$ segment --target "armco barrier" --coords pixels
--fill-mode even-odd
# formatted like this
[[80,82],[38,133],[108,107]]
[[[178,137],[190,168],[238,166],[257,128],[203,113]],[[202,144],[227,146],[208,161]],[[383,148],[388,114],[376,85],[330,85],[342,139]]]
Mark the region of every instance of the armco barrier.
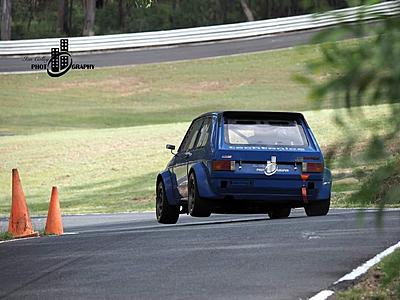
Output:
[[[108,35],[85,37],[74,37],[70,38],[69,47],[69,52],[83,52],[137,48],[148,47],[155,47],[191,43],[208,42],[253,37],[279,33],[320,28],[334,25],[345,22],[352,22],[357,21],[361,12],[364,20],[372,20],[381,15],[394,15],[400,13],[400,1],[396,1],[390,1],[368,6],[364,6],[337,10],[328,13],[297,16],[258,21],[183,29],[149,32]],[[24,55],[47,54],[51,47],[57,47],[59,43],[59,38],[50,38],[46,39],[23,40],[7,41],[0,41],[0,56],[13,55]]]

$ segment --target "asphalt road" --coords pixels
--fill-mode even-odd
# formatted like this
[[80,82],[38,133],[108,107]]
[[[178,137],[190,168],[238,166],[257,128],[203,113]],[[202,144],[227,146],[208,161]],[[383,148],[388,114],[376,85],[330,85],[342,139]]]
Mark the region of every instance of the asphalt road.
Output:
[[[141,64],[203,58],[221,56],[268,50],[285,48],[302,44],[308,44],[311,38],[318,30],[309,30],[303,31],[264,36],[253,38],[216,42],[191,44],[187,44],[178,46],[151,48],[140,49],[109,52],[97,52],[86,54],[72,54],[73,62],[80,64],[95,64],[95,67],[103,67]],[[31,63],[24,60],[23,56],[17,57],[5,57],[0,56],[0,72],[16,72],[31,71],[30,67]]]
[[15,241],[0,244],[0,299],[209,299],[304,299],[327,287],[339,278],[400,239],[400,210],[385,212],[383,227],[376,227],[376,212],[367,212],[361,222],[356,211],[348,210],[334,210],[326,217],[305,217],[303,210],[296,210],[289,219],[271,220],[262,215],[248,216],[224,216],[214,215],[207,219],[199,219],[183,216],[177,225],[169,226],[155,224],[153,213],[64,217],[66,231],[81,232],[72,235]]

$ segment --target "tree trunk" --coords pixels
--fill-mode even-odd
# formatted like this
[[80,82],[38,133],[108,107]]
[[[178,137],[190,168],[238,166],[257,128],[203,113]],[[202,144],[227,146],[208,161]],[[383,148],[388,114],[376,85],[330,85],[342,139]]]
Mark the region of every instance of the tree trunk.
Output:
[[30,1],[29,12],[29,16],[27,26],[27,30],[28,34],[30,32],[30,28],[32,20],[33,20],[34,14],[35,5],[34,0],[32,0]]
[[64,34],[69,32],[69,28],[68,27],[69,23],[68,14],[69,13],[68,0],[58,0],[58,31],[60,34]]
[[127,27],[126,14],[126,8],[127,10],[126,4],[126,0],[120,0],[118,1],[119,19],[119,23],[120,31],[125,32]]
[[72,30],[72,22],[73,6],[73,0],[69,0],[69,5],[68,22],[68,33],[69,35]]
[[240,0],[241,4],[244,14],[245,14],[248,21],[254,21],[254,17],[252,12],[249,7],[246,0]]
[[94,35],[94,31],[95,15],[96,1],[94,0],[83,0],[84,14],[83,36],[92,36]]
[[265,2],[265,18],[268,19],[271,17],[271,3],[268,3],[271,1],[267,0]]
[[175,10],[179,10],[180,6],[180,0],[175,0],[173,4],[173,9]]
[[1,40],[10,40],[11,38],[11,24],[12,20],[11,11],[11,0],[2,0],[2,10],[1,29]]

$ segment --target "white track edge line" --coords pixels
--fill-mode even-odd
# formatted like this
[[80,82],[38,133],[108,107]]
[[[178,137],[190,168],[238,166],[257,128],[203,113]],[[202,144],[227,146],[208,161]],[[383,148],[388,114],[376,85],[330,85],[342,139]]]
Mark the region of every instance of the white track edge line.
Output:
[[355,269],[351,272],[345,275],[334,283],[335,284],[339,283],[343,281],[355,280],[357,278],[368,271],[371,267],[378,263],[385,257],[392,253],[398,248],[400,248],[400,240],[399,242],[395,244],[378,254],[374,257]]
[[[333,285],[337,284],[344,281],[351,281],[356,279],[360,276],[364,274],[372,267],[381,261],[385,257],[393,253],[396,249],[400,248],[400,241],[386,249],[375,256],[360,266],[355,269],[351,272],[345,275],[336,281],[335,281]],[[330,290],[322,290],[308,300],[325,300],[334,294],[334,291]]]
[[5,243],[15,242],[20,241],[33,239],[40,238],[38,237],[34,236],[36,237],[17,238],[15,238],[7,240],[0,241],[0,244]]
[[334,291],[330,290],[323,290],[321,291],[317,294],[311,298],[308,299],[310,300],[324,300],[333,295],[334,293]]

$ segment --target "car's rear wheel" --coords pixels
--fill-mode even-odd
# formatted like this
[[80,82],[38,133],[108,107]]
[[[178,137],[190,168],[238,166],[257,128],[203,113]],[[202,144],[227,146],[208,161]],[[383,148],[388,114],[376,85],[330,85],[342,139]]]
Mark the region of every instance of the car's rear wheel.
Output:
[[197,187],[195,174],[193,172],[189,174],[188,187],[188,210],[190,215],[196,217],[208,217],[212,214],[210,208],[204,199],[203,199],[199,196]]
[[315,202],[311,202],[304,206],[305,210],[307,216],[323,216],[328,214],[330,206],[330,199],[326,200],[320,200]]
[[179,206],[171,205],[169,204],[166,196],[165,189],[163,182],[163,181],[160,180],[157,185],[156,196],[156,216],[157,220],[159,223],[168,224],[174,224],[178,221],[180,208]]
[[285,218],[289,217],[289,216],[291,212],[291,208],[289,207],[287,208],[276,208],[269,211],[268,214],[271,219],[276,219]]

